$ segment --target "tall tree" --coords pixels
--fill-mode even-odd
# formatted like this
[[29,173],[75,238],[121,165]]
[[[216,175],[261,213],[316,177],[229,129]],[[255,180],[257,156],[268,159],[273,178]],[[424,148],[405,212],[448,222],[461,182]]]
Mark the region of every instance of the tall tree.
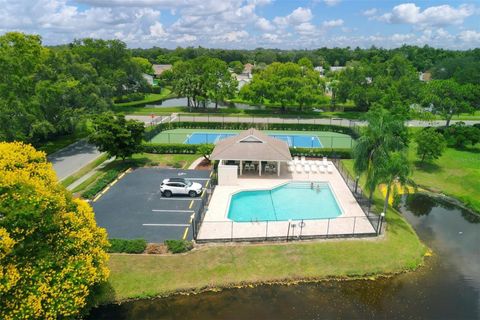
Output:
[[437,159],[441,156],[445,149],[447,145],[446,139],[444,137],[440,132],[438,132],[433,128],[426,128],[421,130],[416,134],[415,139],[417,146],[416,153],[422,163],[426,160],[430,160]]
[[470,85],[462,85],[454,80],[448,79],[450,80],[433,80],[428,82],[425,86],[422,92],[422,105],[426,108],[431,108],[434,114],[439,114],[446,122],[446,126],[448,127],[453,116],[466,112],[470,112],[474,110],[474,100],[476,99],[472,94]]
[[21,143],[8,143],[0,142],[0,219],[0,319],[56,319],[77,318],[87,303],[87,299],[93,287],[106,280],[109,273],[107,266],[108,256],[105,251],[108,244],[106,231],[96,225],[92,208],[83,200],[73,198],[58,182],[51,165],[47,161],[43,152],[39,152],[29,145]]
[[385,157],[375,164],[378,166],[378,182],[386,184],[386,194],[383,208],[383,212],[386,213],[390,196],[391,191],[396,188],[403,187],[408,183],[406,182],[411,182],[409,178],[410,172],[410,165],[407,157],[405,152],[394,152]]
[[399,151],[405,149],[408,143],[408,135],[403,119],[393,114],[387,110],[379,106],[374,106],[366,115],[366,119],[368,124],[362,131],[361,135],[353,149],[354,165],[354,170],[358,175],[365,174],[366,178],[366,186],[370,193],[369,198],[371,199],[374,191],[378,184],[381,178],[379,171],[383,160],[388,158],[391,152]]
[[144,130],[144,124],[141,122],[133,120],[126,120],[124,115],[115,115],[112,113],[107,113],[97,116],[94,120],[94,132],[89,136],[89,141],[98,147],[101,152],[106,152],[111,156],[119,157],[123,160],[135,153],[141,152],[141,146]]

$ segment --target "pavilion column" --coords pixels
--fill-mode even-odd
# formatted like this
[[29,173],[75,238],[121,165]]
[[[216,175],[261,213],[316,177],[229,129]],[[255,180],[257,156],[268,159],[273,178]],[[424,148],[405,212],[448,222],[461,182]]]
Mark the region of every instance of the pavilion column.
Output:
[[280,176],[280,165],[281,165],[280,161],[277,161],[277,174],[279,178]]
[[240,160],[240,175],[242,175],[243,165],[242,164],[242,160]]
[[261,176],[262,164],[261,159],[259,162],[259,176]]

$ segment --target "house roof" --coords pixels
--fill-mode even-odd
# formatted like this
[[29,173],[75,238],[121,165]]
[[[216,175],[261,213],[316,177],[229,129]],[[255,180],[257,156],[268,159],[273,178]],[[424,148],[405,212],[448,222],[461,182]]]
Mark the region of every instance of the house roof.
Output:
[[172,69],[172,65],[170,64],[153,64],[152,67],[154,71],[155,76],[160,76],[164,71]]
[[271,137],[258,130],[252,128],[242,132],[238,135],[227,138],[218,142],[209,158],[215,160],[240,160],[263,161],[287,161],[292,160],[288,144],[284,141]]
[[242,73],[247,74],[252,73],[252,72],[254,65],[250,63],[246,63],[244,66],[244,69]]

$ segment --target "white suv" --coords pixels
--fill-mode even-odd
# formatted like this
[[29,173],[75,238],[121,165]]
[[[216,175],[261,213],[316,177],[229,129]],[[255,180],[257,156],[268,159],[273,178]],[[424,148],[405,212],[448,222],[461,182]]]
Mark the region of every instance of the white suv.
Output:
[[164,179],[160,186],[160,190],[163,196],[170,197],[175,194],[184,195],[188,195],[191,197],[195,197],[201,194],[202,190],[202,185],[198,183],[194,182],[181,178],[171,178],[169,179]]

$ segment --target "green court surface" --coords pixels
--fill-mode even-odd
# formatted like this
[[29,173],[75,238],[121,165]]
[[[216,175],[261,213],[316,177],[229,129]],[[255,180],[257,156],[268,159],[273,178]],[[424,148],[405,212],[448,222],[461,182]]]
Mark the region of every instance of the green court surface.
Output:
[[[305,131],[271,130],[264,130],[263,132],[267,134],[290,135],[300,135],[317,136],[321,143],[323,148],[351,148],[354,142],[350,135],[327,131]],[[226,130],[204,129],[188,129],[178,128],[180,129],[167,130],[160,133],[151,139],[151,143],[170,143],[181,144],[186,143],[187,138],[194,133],[215,133],[219,134],[224,133],[238,133],[244,130]]]

